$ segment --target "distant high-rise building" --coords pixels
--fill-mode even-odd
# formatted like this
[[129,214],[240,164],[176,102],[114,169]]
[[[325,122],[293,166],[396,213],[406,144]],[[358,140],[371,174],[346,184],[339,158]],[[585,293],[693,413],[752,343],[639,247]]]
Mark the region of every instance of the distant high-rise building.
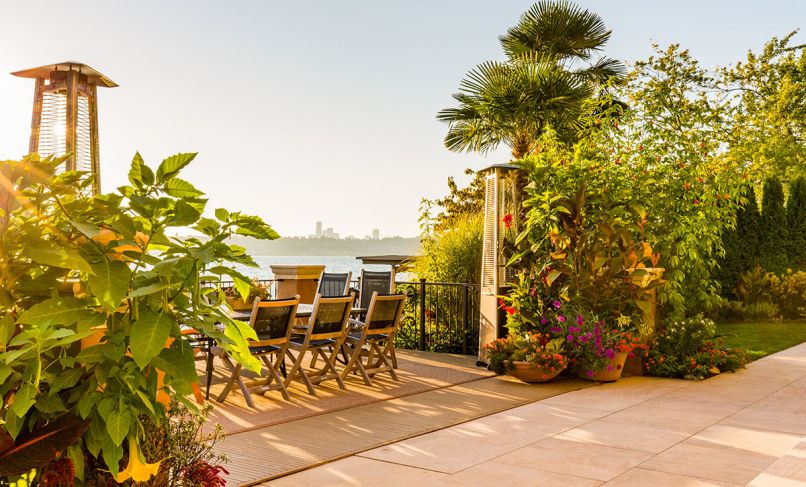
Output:
[[378,229],[373,229],[372,232],[372,239],[375,240],[379,240],[380,238],[380,230]]
[[321,221],[317,221],[316,224],[316,229],[315,234],[316,238],[322,238],[322,228],[323,226]]
[[324,236],[326,238],[334,238],[334,232],[332,227],[328,227],[325,231]]

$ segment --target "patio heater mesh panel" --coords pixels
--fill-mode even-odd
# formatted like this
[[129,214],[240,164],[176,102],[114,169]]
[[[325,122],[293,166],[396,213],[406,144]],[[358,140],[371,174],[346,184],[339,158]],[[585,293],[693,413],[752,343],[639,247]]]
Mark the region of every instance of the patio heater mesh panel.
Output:
[[58,172],[77,170],[92,173],[94,177],[92,191],[96,194],[100,192],[100,171],[97,108],[97,86],[108,87],[117,87],[115,83],[94,69],[82,63],[69,61],[15,72],[12,75],[35,79],[35,87],[29,147],[29,153],[38,153],[41,157],[69,155],[62,166],[57,168]]

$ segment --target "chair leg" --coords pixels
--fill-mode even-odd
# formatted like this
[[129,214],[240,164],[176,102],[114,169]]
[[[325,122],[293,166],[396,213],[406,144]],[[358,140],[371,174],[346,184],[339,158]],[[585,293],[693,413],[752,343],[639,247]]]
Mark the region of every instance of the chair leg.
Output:
[[206,388],[205,399],[209,401],[209,395],[213,372],[213,361],[214,357],[212,351],[212,345],[211,343],[207,351],[206,374],[207,381],[206,384]]
[[229,380],[224,389],[217,399],[218,402],[223,402],[236,382],[239,386],[247,403],[251,407],[255,407],[249,391],[240,375],[240,372],[242,368],[241,364],[234,365],[229,357],[225,355],[221,358],[225,363],[233,372]]
[[326,372],[328,369],[332,370],[333,375],[338,384],[340,389],[346,389],[343,381],[338,371],[335,366],[335,363],[338,352],[338,350],[332,350],[329,358],[321,348],[316,348],[317,352],[322,355],[325,362],[322,371],[322,375],[319,377],[326,377]]
[[[345,379],[349,373],[353,373],[357,370],[362,377],[366,385],[372,386],[371,380],[367,374],[361,361],[361,347],[356,344],[345,367],[342,372],[342,379]],[[349,348],[346,343],[342,345],[343,354]]]
[[394,337],[390,337],[389,345],[390,354],[392,362],[392,365],[394,369],[399,369],[398,365],[395,352],[394,341]]
[[[376,365],[375,369],[379,369],[374,373],[389,372],[393,380],[397,381],[399,380],[395,371],[391,363],[387,358],[386,354],[382,351],[378,345],[378,342],[372,342],[370,347],[374,348],[378,356],[378,361]],[[380,365],[383,364],[383,367]]]
[[[281,364],[279,355],[276,356],[275,364],[270,363],[267,354],[262,357],[264,363],[268,367],[270,375],[268,375],[263,394],[271,390],[280,390],[285,400],[289,401],[290,397],[285,386],[284,381],[279,372],[279,368],[278,364]],[[272,388],[271,385],[272,381],[274,381],[278,384]]]
[[294,360],[292,367],[285,380],[285,386],[288,387],[296,375],[300,375],[301,379],[305,384],[309,394],[316,396],[315,391],[311,382],[301,365],[304,359],[306,350],[300,350],[298,355],[295,360],[290,351],[288,351],[289,356]]

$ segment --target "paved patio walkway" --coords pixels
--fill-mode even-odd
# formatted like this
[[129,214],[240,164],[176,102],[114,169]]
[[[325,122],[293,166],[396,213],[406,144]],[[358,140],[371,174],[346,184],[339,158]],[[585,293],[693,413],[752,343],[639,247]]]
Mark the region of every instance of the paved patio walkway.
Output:
[[451,427],[384,446],[273,481],[268,486],[333,486],[337,485],[432,486],[480,485],[511,486],[722,486],[741,485],[786,487],[806,484],[806,343],[759,360],[736,374],[724,374],[700,383],[639,377],[573,391]]

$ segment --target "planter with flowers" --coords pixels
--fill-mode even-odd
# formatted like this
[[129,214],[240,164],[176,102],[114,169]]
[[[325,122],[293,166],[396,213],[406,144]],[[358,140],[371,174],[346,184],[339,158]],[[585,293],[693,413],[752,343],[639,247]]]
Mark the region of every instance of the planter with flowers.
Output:
[[226,301],[233,310],[252,310],[254,299],[259,298],[265,300],[270,298],[270,292],[268,287],[263,283],[254,278],[250,283],[248,296],[246,300],[243,299],[239,290],[235,287],[224,288],[224,292],[226,297]]
[[524,382],[531,383],[547,382],[553,379],[565,369],[568,362],[565,356],[561,353],[563,340],[559,338],[553,338],[546,334],[535,333],[514,337],[509,337],[497,340],[485,346],[490,369],[500,375],[508,374]]
[[627,356],[634,355],[634,350],[640,346],[640,338],[629,331],[623,330],[616,326],[609,326],[604,321],[593,319],[585,319],[580,313],[576,317],[573,324],[569,324],[564,315],[560,314],[556,316],[557,324],[550,328],[551,333],[564,337],[565,349],[573,361],[578,376],[585,379],[603,382],[610,382],[618,380],[621,376]]

